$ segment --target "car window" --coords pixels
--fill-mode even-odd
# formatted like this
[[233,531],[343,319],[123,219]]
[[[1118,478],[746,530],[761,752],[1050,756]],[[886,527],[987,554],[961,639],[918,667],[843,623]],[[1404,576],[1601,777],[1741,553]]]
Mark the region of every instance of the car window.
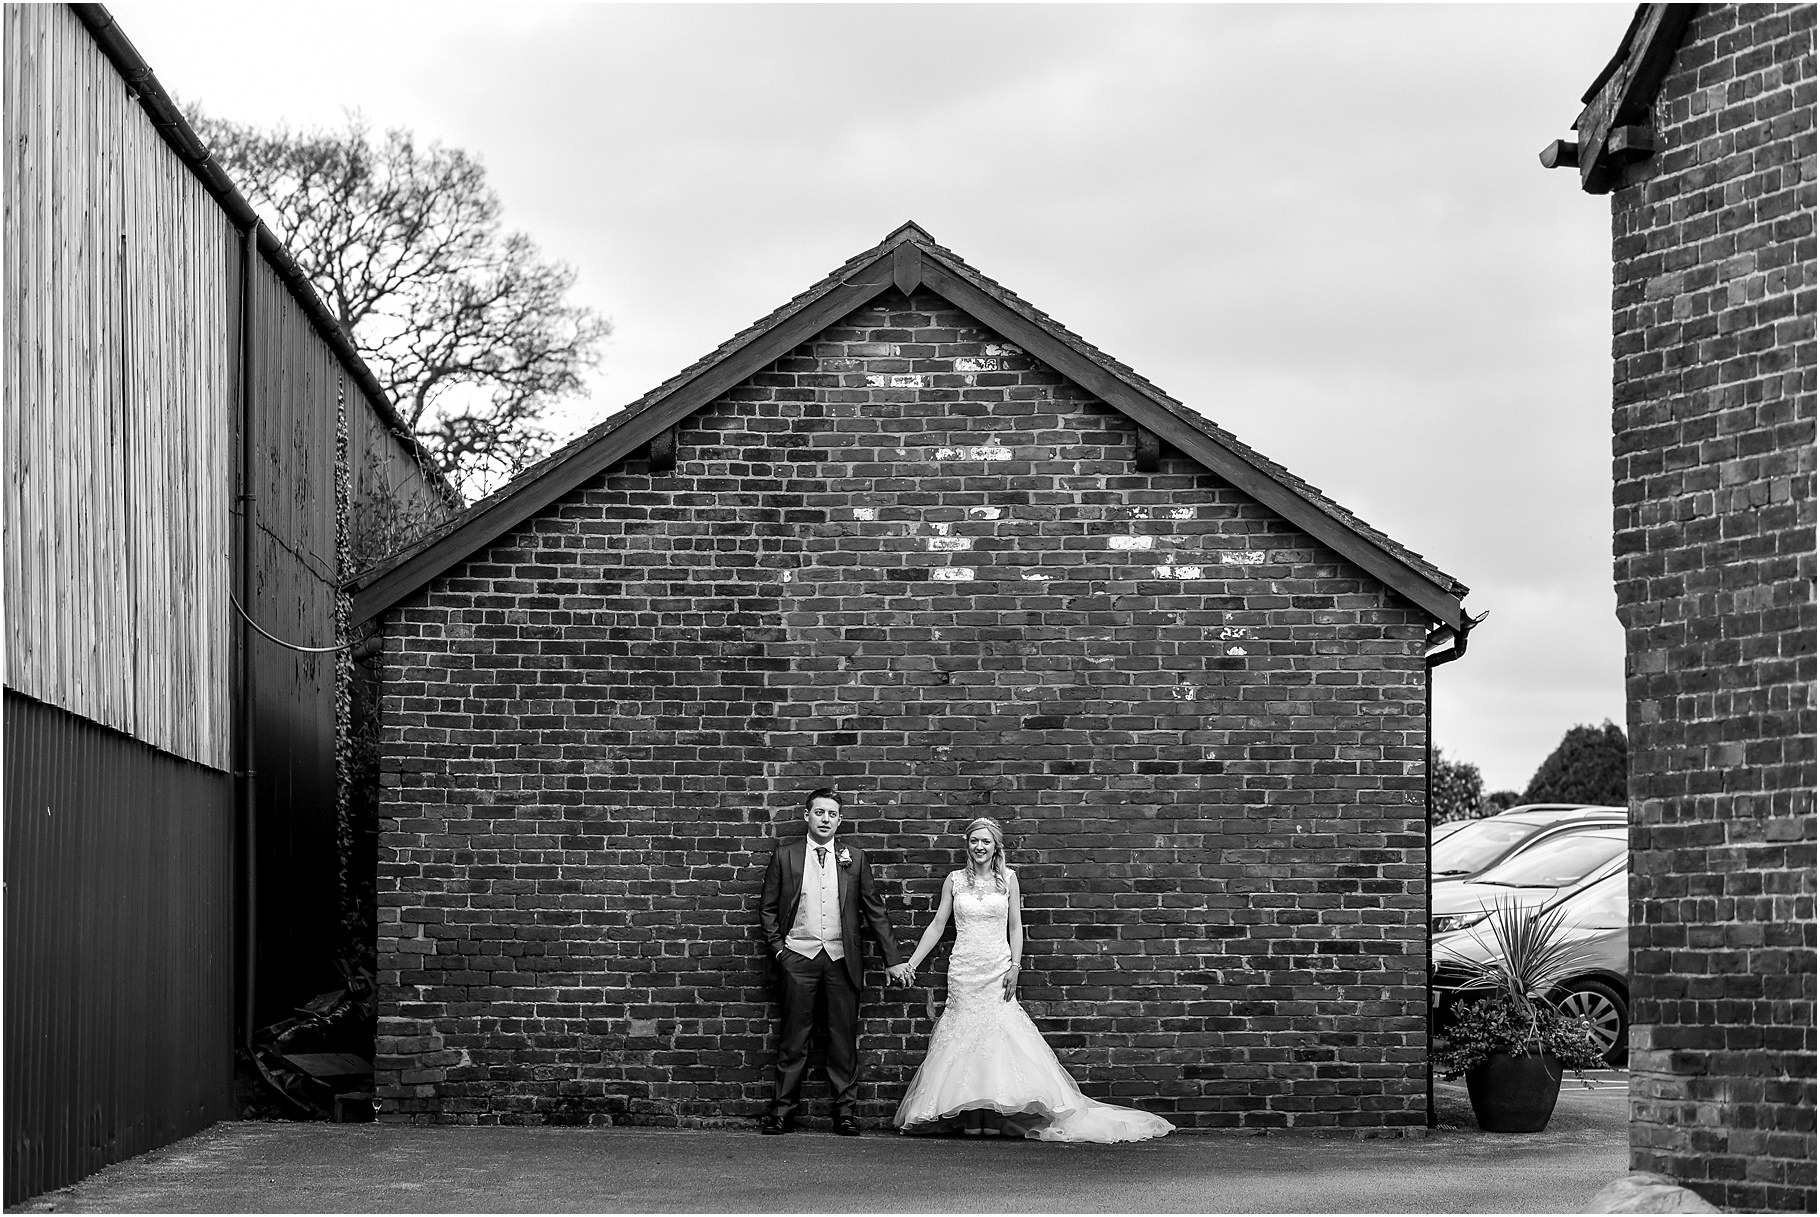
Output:
[[1576,882],[1627,849],[1627,832],[1622,829],[1568,832],[1539,843],[1514,857],[1491,868],[1478,877],[1477,882],[1515,886],[1563,886]]
[[1501,856],[1512,846],[1537,831],[1534,825],[1487,819],[1471,822],[1432,846],[1431,869],[1437,876],[1452,873],[1469,874],[1476,872]]
[[1558,905],[1567,924],[1591,927],[1619,927],[1628,925],[1628,872],[1621,870],[1559,900]]

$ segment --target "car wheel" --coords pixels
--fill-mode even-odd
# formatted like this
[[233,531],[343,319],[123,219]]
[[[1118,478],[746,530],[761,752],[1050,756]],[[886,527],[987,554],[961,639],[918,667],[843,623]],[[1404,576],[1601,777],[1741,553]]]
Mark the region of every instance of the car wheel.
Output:
[[1614,987],[1602,981],[1586,979],[1573,982],[1566,986],[1558,1005],[1562,1012],[1588,1024],[1610,1065],[1621,1066],[1627,1063],[1629,1018],[1627,1002]]

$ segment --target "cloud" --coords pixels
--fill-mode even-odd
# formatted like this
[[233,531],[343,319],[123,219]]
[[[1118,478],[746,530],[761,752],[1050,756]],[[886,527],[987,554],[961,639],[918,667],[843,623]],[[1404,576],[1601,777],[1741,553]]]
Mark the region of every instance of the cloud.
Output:
[[993,277],[1472,586],[1470,607],[1494,613],[1463,661],[1436,673],[1437,737],[1500,785],[1520,785],[1569,726],[1622,714],[1622,639],[1611,616],[1609,537],[1609,236],[1606,204],[1537,165],[1536,150],[1563,133],[1630,19],[1630,5],[507,5],[214,6],[126,3],[114,10],[169,89],[230,118],[324,122],[350,108],[478,153],[504,200],[507,220],[579,270],[581,296],[618,325],[593,397],[565,415],[575,430],[649,389],[910,217]]

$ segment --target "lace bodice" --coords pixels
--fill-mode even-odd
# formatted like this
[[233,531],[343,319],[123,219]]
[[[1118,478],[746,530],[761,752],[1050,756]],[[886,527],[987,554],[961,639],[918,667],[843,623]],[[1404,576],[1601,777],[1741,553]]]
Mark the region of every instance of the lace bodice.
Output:
[[956,953],[967,947],[970,952],[995,946],[1009,955],[1008,930],[1009,895],[992,887],[969,888],[965,872],[956,872],[953,881],[953,909],[956,926]]
[[972,1001],[987,998],[1003,1001],[997,986],[1011,963],[1008,935],[1009,895],[993,886],[969,887],[965,871],[956,871],[952,877],[953,909],[956,937],[950,958],[948,973],[950,1008],[964,1007]]

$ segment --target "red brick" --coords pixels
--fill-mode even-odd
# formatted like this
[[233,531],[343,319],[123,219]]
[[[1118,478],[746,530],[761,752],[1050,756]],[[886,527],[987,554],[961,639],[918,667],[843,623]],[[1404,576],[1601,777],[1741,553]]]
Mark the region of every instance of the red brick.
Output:
[[[1171,454],[1154,475],[1134,471],[1130,422],[930,295],[891,296],[836,325],[698,412],[681,429],[676,472],[659,476],[631,457],[389,614],[385,627],[382,1008],[426,1039],[388,1038],[375,1075],[388,1120],[671,1122],[757,1115],[769,1093],[775,1010],[756,928],[758,884],[774,835],[799,833],[801,794],[829,782],[848,795],[849,832],[869,850],[902,941],[920,934],[965,820],[990,813],[1006,824],[1027,897],[1026,978],[1033,1010],[1089,1094],[1126,1096],[1187,1126],[1409,1126],[1425,1119],[1424,974],[1401,950],[1422,937],[1425,614],[1214,476]],[[922,994],[868,993],[862,1115],[887,1117],[927,1042]],[[1231,1093],[1207,1060],[1245,1061],[1276,1082]],[[1009,461],[950,460],[936,449],[1009,448]],[[869,384],[866,377],[914,374],[925,388]],[[971,582],[936,582],[931,570],[971,566]],[[969,550],[933,551],[933,536],[966,537]],[[1149,537],[1150,550],[1112,549],[1116,535]],[[1158,579],[1169,560],[1204,577]]]
[[[1668,1174],[1728,1209],[1814,1209],[1814,1140],[1757,1136],[1793,1111],[1814,1109],[1814,923],[1757,894],[1786,890],[1812,910],[1815,770],[1813,693],[1814,579],[1814,7],[1701,5],[1690,26],[1653,110],[1658,155],[1636,167],[1612,197],[1614,401],[1614,564],[1619,616],[1626,628],[1633,821],[1633,1097],[1631,1168]],[[1773,1095],[1750,1079],[1762,1070],[1805,1080]],[[1757,997],[1774,985],[1782,1016],[1771,1022]]]

